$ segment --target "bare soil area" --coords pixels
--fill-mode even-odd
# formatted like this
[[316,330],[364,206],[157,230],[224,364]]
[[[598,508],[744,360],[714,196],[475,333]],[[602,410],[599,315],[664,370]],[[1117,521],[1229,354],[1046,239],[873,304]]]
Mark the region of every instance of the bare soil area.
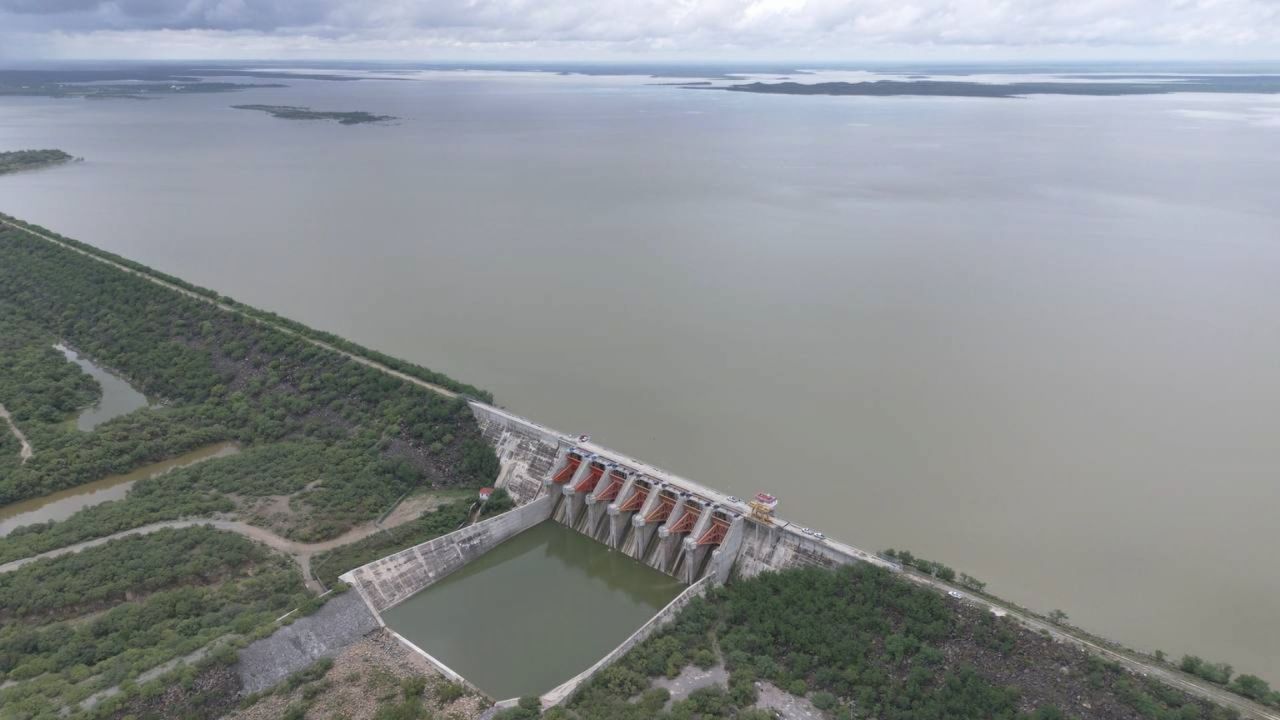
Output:
[[449,696],[458,689],[438,673],[425,659],[401,645],[384,630],[379,630],[345,649],[337,656],[328,672],[318,681],[301,685],[286,693],[268,695],[247,708],[241,709],[224,716],[224,720],[275,720],[285,715],[287,709],[306,704],[305,720],[319,720],[340,717],[350,720],[372,720],[381,708],[400,704],[403,700],[403,681],[420,677],[426,680],[425,690],[417,700],[433,717],[469,720],[480,717],[490,702],[469,692],[455,698]]

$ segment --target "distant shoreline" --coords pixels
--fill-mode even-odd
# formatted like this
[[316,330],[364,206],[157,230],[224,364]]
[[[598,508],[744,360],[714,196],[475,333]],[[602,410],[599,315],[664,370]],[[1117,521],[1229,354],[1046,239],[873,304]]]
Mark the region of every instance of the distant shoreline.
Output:
[[1162,95],[1179,93],[1254,94],[1280,94],[1280,75],[1257,75],[1253,76],[1168,76],[1167,80],[1153,81],[1149,78],[1128,78],[1124,81],[1090,82],[1069,78],[1061,80],[1001,83],[923,79],[804,83],[790,82],[757,82],[714,88],[691,84],[685,85],[690,89],[711,89],[768,94],[889,97],[894,96],[929,96],[1009,99],[1035,95],[1063,95],[1101,97],[1135,95]]
[[395,116],[373,114],[365,111],[317,111],[307,107],[278,105],[252,104],[233,105],[232,108],[242,110],[254,110],[268,113],[277,118],[296,120],[332,120],[344,125],[349,125],[384,122],[397,119]]

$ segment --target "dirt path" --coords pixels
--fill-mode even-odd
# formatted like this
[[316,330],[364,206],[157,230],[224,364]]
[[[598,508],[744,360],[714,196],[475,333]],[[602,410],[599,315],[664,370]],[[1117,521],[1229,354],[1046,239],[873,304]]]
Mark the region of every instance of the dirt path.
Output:
[[11,432],[17,438],[21,445],[20,454],[20,461],[23,465],[33,456],[34,452],[31,445],[26,437],[13,421],[11,415],[4,406],[0,403],[0,416],[9,426]]
[[[298,564],[308,588],[317,593],[324,590],[310,576],[310,562],[313,555],[356,542],[378,532],[416,519],[417,513],[394,513],[381,524],[368,523],[354,528],[334,539],[315,543],[302,543],[279,536],[266,529],[235,520],[203,519],[173,520],[154,523],[73,544],[0,565],[0,574],[15,570],[29,563],[42,559],[59,557],[104,544],[113,540],[136,535],[146,535],[165,529],[178,529],[207,525],[217,529],[237,533],[289,556]],[[424,496],[414,501],[415,508],[430,508],[433,498]]]

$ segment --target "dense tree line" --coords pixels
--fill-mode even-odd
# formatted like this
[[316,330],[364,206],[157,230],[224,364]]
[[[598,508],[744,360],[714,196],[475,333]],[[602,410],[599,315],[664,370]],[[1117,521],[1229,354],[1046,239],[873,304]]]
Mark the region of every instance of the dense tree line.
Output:
[[[8,467],[0,478],[0,504],[39,495],[177,454],[202,444],[231,439],[252,447],[282,446],[246,460],[210,463],[204,477],[223,493],[265,494],[266,485],[298,494],[292,504],[306,520],[289,533],[304,540],[335,536],[357,522],[375,517],[391,500],[413,487],[475,486],[493,481],[499,463],[480,435],[465,400],[443,397],[263,324],[179,294],[22,232],[0,230],[0,316],[25,329],[18,351],[34,355],[51,338],[64,339],[98,363],[111,367],[149,396],[163,398],[165,407],[137,411],[105,423],[92,433],[80,433],[29,408],[17,386],[33,387],[65,371],[66,361],[44,353],[41,362],[13,363],[20,371],[10,388],[0,387],[0,402],[16,401],[22,408],[21,425],[36,447],[36,457],[20,468]],[[271,467],[267,474],[256,469],[258,461]],[[64,413],[74,400],[68,399],[57,408]]]
[[1225,687],[1241,695],[1273,707],[1280,707],[1280,691],[1273,691],[1268,682],[1259,677],[1249,674],[1243,674],[1233,677],[1234,669],[1230,664],[1209,662],[1195,655],[1184,655],[1178,665],[1179,669],[1208,681]]
[[175,586],[212,583],[267,559],[263,548],[238,535],[205,527],[182,529],[165,529],[149,535],[128,537],[70,555],[35,562],[0,576],[0,626],[18,622],[69,617]]
[[[920,720],[1062,720],[1070,718],[1148,718],[1152,720],[1226,720],[1236,713],[1192,699],[1177,690],[1124,672],[1120,667],[1059,644],[978,609],[956,604],[938,593],[912,585],[884,570],[857,563],[837,570],[801,569],[735,581],[688,605],[671,627],[647,640],[580,690],[567,706],[547,712],[542,717],[581,720],[616,720],[768,717],[753,709],[760,680],[808,700],[837,719]],[[690,665],[710,666],[722,661],[731,674],[727,686],[701,689],[663,711],[668,692],[650,686],[653,676],[673,677]],[[506,720],[539,717],[532,706],[499,715]]]
[[66,360],[64,355],[53,347],[56,339],[31,324],[20,322],[14,317],[0,314],[0,399],[21,427],[29,422],[59,423],[71,413],[96,401],[101,396],[101,390],[94,379]]
[[932,561],[916,556],[909,551],[904,550],[900,551],[891,548],[880,552],[881,556],[947,582],[954,582],[959,585],[976,592],[985,592],[986,584],[967,574],[962,572],[957,575],[956,571],[943,563]]

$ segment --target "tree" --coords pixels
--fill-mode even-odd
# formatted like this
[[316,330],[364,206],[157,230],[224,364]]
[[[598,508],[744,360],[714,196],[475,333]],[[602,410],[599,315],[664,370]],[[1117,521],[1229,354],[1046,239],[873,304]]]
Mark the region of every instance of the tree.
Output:
[[1235,678],[1231,685],[1231,689],[1235,692],[1250,698],[1258,700],[1267,700],[1271,694],[1271,688],[1267,682],[1256,676],[1249,674],[1243,674]]
[[1059,609],[1055,609],[1049,612],[1048,617],[1049,621],[1058,625],[1064,625],[1069,617],[1067,613]]

